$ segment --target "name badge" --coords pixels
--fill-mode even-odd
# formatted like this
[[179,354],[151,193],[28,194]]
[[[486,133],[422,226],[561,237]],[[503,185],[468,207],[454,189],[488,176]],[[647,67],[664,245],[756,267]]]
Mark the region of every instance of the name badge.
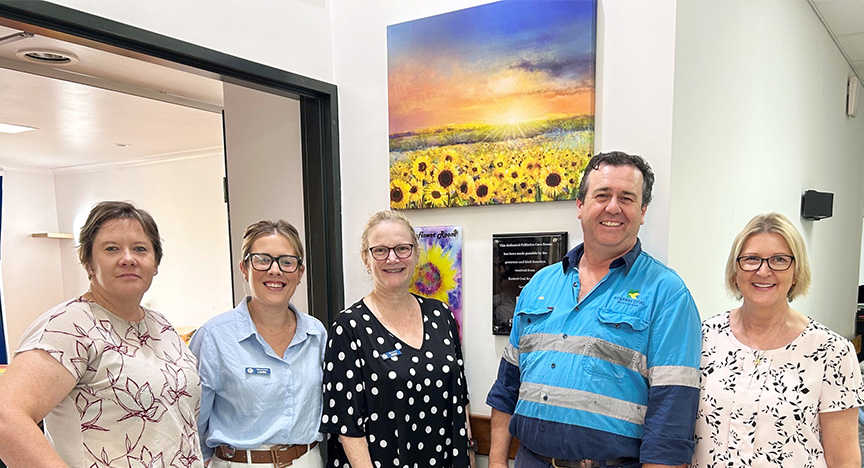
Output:
[[385,360],[390,359],[396,356],[401,355],[401,350],[397,349],[381,354],[382,359]]
[[255,374],[260,375],[268,375],[272,372],[269,368],[257,367],[246,367],[245,370],[246,373],[251,375]]

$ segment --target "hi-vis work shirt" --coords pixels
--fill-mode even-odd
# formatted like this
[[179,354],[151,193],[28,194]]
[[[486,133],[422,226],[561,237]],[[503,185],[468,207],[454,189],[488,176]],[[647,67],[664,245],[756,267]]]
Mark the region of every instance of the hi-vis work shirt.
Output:
[[562,261],[538,271],[518,297],[511,335],[500,365],[497,379],[487,397],[487,405],[511,415],[510,432],[530,450],[544,456],[570,460],[633,457],[644,463],[675,465],[691,462],[695,419],[699,395],[699,366],[701,346],[700,319],[694,301],[679,275],[643,251],[639,240],[628,253],[612,262],[609,273],[579,302],[580,282],[577,267],[585,248],[581,244],[569,252]]

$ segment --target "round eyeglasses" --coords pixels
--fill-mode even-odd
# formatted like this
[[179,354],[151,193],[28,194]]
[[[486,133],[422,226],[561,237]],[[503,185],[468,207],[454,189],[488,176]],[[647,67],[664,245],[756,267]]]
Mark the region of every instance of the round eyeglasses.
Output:
[[404,259],[410,257],[413,251],[414,245],[412,244],[398,244],[398,245],[391,247],[380,245],[371,247],[368,249],[373,258],[377,260],[386,260],[389,256],[391,251],[393,251],[396,257],[400,259]]
[[268,271],[275,260],[280,270],[284,273],[292,273],[296,271],[302,263],[302,259],[300,257],[292,255],[285,255],[274,257],[265,253],[248,253],[245,260],[250,261],[252,268],[258,271]]
[[766,262],[770,270],[777,271],[784,271],[789,269],[794,261],[794,257],[790,255],[777,255],[765,258],[755,256],[741,256],[737,258],[738,266],[744,271],[750,272],[759,270],[764,262]]

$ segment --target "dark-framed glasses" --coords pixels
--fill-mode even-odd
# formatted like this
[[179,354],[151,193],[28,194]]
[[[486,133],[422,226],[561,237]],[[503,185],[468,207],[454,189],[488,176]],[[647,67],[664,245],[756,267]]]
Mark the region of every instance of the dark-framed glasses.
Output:
[[285,255],[274,257],[265,253],[248,253],[245,259],[250,262],[252,268],[258,271],[268,271],[275,260],[280,270],[285,273],[292,273],[296,271],[302,263],[302,259],[300,257],[292,255]]
[[401,244],[391,247],[380,245],[371,247],[368,249],[373,258],[377,260],[384,260],[388,258],[390,254],[390,251],[393,251],[396,257],[400,259],[404,259],[410,257],[413,251],[414,245],[409,243]]
[[764,262],[767,262],[769,269],[776,271],[784,271],[789,269],[794,261],[794,257],[790,255],[777,255],[765,258],[754,256],[749,256],[745,255],[737,258],[738,266],[744,271],[750,272],[759,270]]

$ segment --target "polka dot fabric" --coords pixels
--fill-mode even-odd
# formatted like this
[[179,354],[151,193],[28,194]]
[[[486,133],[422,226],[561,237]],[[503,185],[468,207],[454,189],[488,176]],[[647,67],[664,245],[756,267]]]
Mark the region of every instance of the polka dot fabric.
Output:
[[330,434],[327,466],[333,468],[351,467],[337,436],[366,437],[373,465],[378,468],[469,467],[465,406],[468,402],[461,348],[454,318],[447,306],[439,301],[415,296],[420,304],[424,323],[424,340],[421,349],[414,349],[391,334],[361,300],[339,314],[331,328],[324,366],[324,409],[320,431]]

